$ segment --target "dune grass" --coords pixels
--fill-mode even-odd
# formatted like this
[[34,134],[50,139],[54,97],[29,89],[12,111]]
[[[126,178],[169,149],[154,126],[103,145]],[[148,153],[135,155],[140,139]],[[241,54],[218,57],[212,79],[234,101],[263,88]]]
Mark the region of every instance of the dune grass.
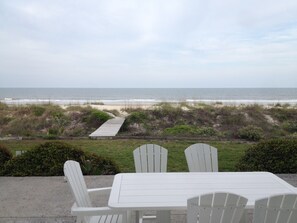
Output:
[[[154,140],[150,141],[146,140],[128,139],[116,139],[112,140],[62,140],[76,146],[86,151],[92,152],[107,158],[114,160],[119,167],[121,172],[134,172],[134,162],[132,153],[134,149],[143,144],[150,143],[158,144],[169,150],[168,151],[168,172],[179,172],[188,171],[184,151],[188,146],[197,142],[198,141],[180,140]],[[246,143],[242,143],[227,141],[229,142],[205,142],[217,148],[218,148],[219,171],[235,171],[235,166],[239,159],[243,156],[244,152],[250,145]],[[10,141],[0,142],[10,148],[13,154],[18,150],[29,150],[41,143],[45,143],[45,140],[24,140],[20,141]]]

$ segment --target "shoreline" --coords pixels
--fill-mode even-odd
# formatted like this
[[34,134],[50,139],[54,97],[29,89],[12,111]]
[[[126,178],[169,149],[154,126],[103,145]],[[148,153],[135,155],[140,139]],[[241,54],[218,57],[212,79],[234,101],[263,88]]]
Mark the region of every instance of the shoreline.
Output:
[[275,99],[277,100],[271,99],[195,99],[173,100],[151,99],[126,99],[96,100],[78,99],[80,100],[72,99],[25,99],[3,98],[5,99],[0,99],[0,103],[3,103],[9,105],[14,105],[37,104],[46,104],[69,105],[110,105],[119,106],[142,105],[155,105],[160,103],[181,104],[179,103],[197,104],[201,103],[208,104],[214,104],[235,105],[239,105],[244,104],[248,105],[252,104],[267,105],[284,104],[297,105],[297,99]]

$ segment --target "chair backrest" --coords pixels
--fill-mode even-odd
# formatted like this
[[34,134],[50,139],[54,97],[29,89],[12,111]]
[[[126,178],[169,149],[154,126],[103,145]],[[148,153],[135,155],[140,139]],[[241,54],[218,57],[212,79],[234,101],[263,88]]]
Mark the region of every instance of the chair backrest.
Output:
[[69,184],[77,206],[80,207],[92,207],[91,201],[87,191],[87,189],[79,163],[75,161],[69,160],[64,163],[64,174],[68,183]]
[[254,221],[252,222],[257,223],[296,223],[297,221],[297,194],[286,194],[282,195],[278,195],[258,200],[255,202]]
[[168,153],[167,149],[155,144],[146,144],[136,148],[133,152],[134,160],[136,172],[166,172],[167,170],[167,157]]
[[232,193],[216,192],[218,193],[205,194],[194,198],[188,199],[187,206],[187,223],[197,223],[199,218],[199,223],[238,223],[241,219],[243,212],[248,200],[244,197]]
[[188,166],[190,172],[218,172],[218,160],[217,149],[207,144],[198,143],[190,146],[184,151],[185,153],[186,158]]

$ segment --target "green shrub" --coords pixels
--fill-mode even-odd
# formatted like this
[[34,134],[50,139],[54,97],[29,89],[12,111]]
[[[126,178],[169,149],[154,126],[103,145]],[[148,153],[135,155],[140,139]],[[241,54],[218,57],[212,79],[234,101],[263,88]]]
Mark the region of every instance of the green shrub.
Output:
[[171,128],[167,128],[163,130],[165,131],[163,133],[166,135],[191,135],[195,134],[195,127],[188,125],[177,125]]
[[0,176],[3,170],[4,164],[11,159],[13,155],[12,154],[9,149],[5,146],[0,144]]
[[268,111],[270,111],[272,117],[277,119],[278,121],[282,122],[291,120],[295,119],[296,121],[297,115],[297,110],[293,108],[272,108]]
[[238,114],[234,113],[235,114],[232,113],[225,115],[222,117],[222,124],[225,125],[229,125],[233,126],[244,125],[246,123],[245,120],[245,116],[243,114],[239,113]]
[[293,138],[296,138],[297,140],[297,132],[291,134],[287,137]]
[[297,121],[288,121],[283,123],[283,128],[288,131],[292,133],[297,132]]
[[284,139],[275,139],[267,141],[263,141],[252,147],[247,150],[237,165],[237,169],[240,171],[266,171],[274,173],[297,173],[297,139],[282,138]]
[[0,125],[5,125],[9,123],[9,122],[13,120],[13,118],[5,116],[0,116]]
[[142,111],[135,111],[137,112],[133,112],[128,116],[128,120],[129,124],[130,122],[135,123],[144,123],[147,118],[147,115]]
[[49,128],[48,133],[50,135],[52,135],[57,136],[59,132],[59,129],[53,128]]
[[85,117],[84,121],[89,125],[93,127],[98,127],[109,119],[111,118],[111,116],[104,112],[99,110],[93,109],[87,117]]
[[5,164],[4,169],[4,174],[11,176],[56,176],[63,175],[63,167],[64,163],[68,160],[73,160],[77,161],[81,164],[82,168],[84,174],[115,174],[119,172],[118,168],[112,161],[98,156],[94,154],[85,153],[85,152],[69,144],[64,143],[60,142],[48,142],[39,145],[35,148],[21,155],[13,158]]
[[168,103],[160,103],[156,108],[152,110],[152,115],[156,117],[154,118],[161,119],[167,116],[168,120],[176,119],[177,117],[181,117],[183,110],[182,111],[181,107],[174,107],[172,104]]
[[31,106],[32,112],[33,112],[35,116],[42,116],[46,109],[45,107],[34,105]]
[[248,140],[253,141],[258,141],[263,138],[263,132],[262,128],[251,125],[244,127],[240,129],[239,128],[238,134],[239,138]]
[[196,134],[203,136],[213,136],[217,135],[217,131],[211,127],[200,127],[202,128],[197,128],[196,130]]

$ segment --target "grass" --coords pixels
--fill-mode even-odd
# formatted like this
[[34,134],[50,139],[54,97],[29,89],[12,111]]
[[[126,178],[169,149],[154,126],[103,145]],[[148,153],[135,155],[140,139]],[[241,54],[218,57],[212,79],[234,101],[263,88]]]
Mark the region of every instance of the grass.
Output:
[[[146,140],[128,139],[116,139],[112,140],[62,140],[86,151],[95,153],[104,157],[110,158],[116,162],[122,172],[135,172],[133,157],[132,153],[134,149],[143,144],[150,143],[158,144],[169,150],[168,151],[168,172],[183,172],[188,170],[184,153],[185,149],[192,144],[197,143],[196,141],[182,140],[154,140],[150,141]],[[218,149],[219,171],[235,171],[235,166],[238,161],[243,155],[245,151],[250,145],[246,143],[230,142],[206,142]],[[21,141],[6,141],[0,142],[10,148],[13,154],[18,150],[29,150],[41,143],[45,143],[45,140],[25,140]]]

